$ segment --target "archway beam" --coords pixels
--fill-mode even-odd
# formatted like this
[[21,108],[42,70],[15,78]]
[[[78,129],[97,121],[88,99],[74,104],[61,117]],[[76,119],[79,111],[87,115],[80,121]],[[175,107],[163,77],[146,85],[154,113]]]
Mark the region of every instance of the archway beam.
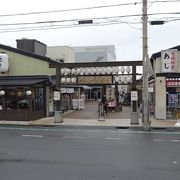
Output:
[[49,65],[50,68],[66,68],[64,67],[68,68],[83,67],[101,67],[116,66],[142,66],[142,61],[112,61],[108,62],[92,62],[76,63],[61,63],[57,62],[51,63]]

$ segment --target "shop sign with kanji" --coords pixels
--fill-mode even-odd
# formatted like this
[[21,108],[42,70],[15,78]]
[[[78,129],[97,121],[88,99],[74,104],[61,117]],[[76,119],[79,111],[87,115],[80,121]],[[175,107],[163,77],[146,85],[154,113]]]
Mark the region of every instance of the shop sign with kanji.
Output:
[[164,72],[177,72],[177,49],[167,49],[169,50],[165,50],[161,51],[161,71]]

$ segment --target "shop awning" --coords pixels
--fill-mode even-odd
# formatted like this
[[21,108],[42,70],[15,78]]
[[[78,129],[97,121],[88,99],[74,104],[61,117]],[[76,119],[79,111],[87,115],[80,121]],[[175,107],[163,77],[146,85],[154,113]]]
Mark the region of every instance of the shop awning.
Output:
[[37,77],[39,76],[35,77],[34,76],[32,77],[26,77],[22,76],[24,77],[0,77],[0,86],[29,86],[37,84],[46,83],[44,82],[49,82],[49,78],[47,77]]

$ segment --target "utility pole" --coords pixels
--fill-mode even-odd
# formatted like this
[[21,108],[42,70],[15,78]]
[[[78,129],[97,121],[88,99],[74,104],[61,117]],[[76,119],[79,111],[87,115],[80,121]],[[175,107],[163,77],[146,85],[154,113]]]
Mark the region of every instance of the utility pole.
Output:
[[143,10],[142,21],[143,39],[143,87],[142,98],[143,96],[142,103],[142,114],[143,130],[145,131],[149,131],[150,129],[149,113],[148,92],[148,74],[147,70],[148,52],[148,40],[147,23],[147,18],[148,20],[147,13],[147,0],[142,0],[143,2]]
[[63,118],[62,105],[62,101],[61,86],[61,69],[60,67],[56,67],[56,87],[58,90],[59,98],[58,96],[57,105],[57,110],[55,111],[54,120],[55,123],[61,123],[63,122]]

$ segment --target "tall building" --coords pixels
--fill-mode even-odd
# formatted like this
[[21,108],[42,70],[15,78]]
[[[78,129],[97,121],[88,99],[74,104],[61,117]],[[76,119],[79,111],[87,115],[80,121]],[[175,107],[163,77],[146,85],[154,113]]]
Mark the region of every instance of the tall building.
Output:
[[[100,62],[115,61],[116,59],[116,50],[114,45],[104,45],[102,46],[87,46],[71,47],[74,49],[75,55],[75,62],[79,63],[90,62]],[[91,86],[91,89],[86,89],[85,92],[86,96],[88,100],[94,100],[101,99],[102,97],[102,86]]]
[[75,62],[96,62],[111,61],[115,61],[116,59],[116,50],[114,45],[105,45],[101,46],[87,46],[71,47],[74,49],[75,55]]

